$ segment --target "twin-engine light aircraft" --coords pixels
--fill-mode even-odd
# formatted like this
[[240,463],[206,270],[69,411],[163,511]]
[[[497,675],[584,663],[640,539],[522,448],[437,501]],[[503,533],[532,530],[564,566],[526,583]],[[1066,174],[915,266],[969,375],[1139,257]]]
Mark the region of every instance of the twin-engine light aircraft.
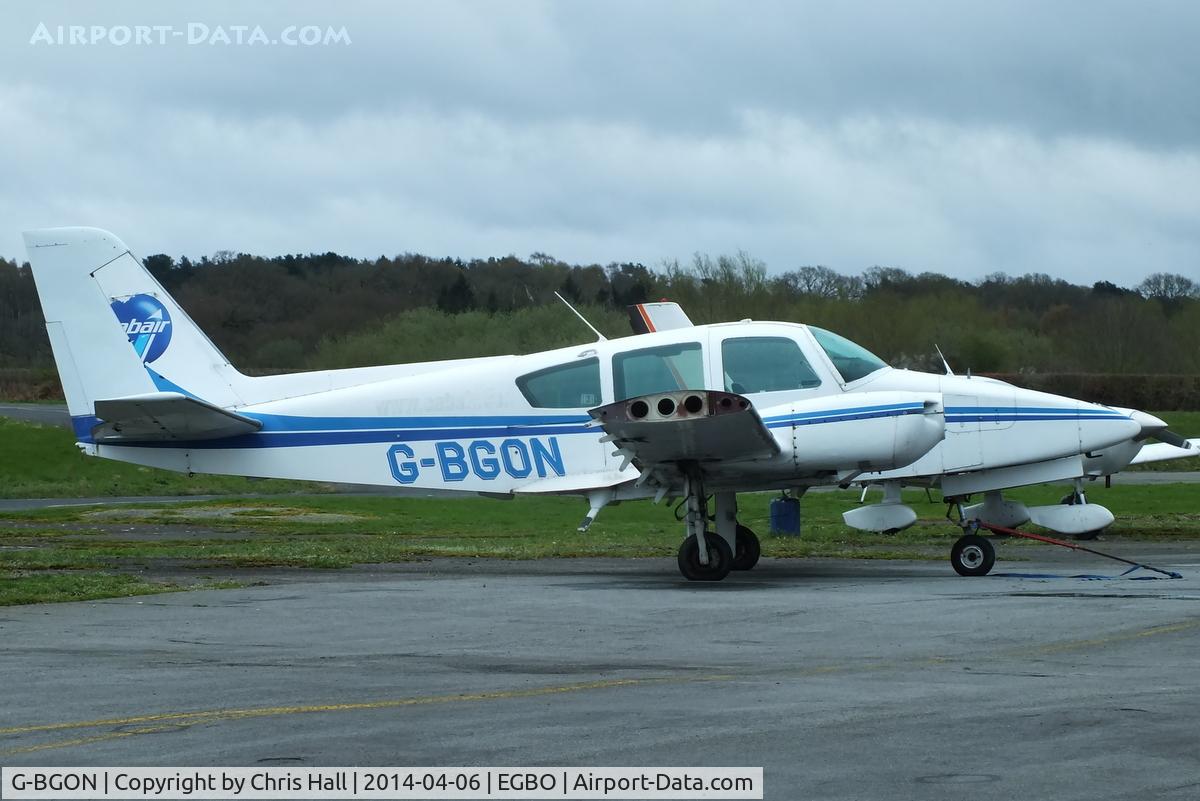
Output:
[[[716,581],[758,562],[759,540],[737,517],[737,492],[804,489],[821,484],[882,486],[883,500],[844,513],[847,525],[869,531],[900,530],[915,523],[916,512],[900,500],[901,486],[938,486],[966,531],[952,549],[952,566],[963,575],[986,575],[996,556],[989,540],[974,533],[971,521],[1013,526],[1030,520],[1063,533],[1086,534],[1113,522],[1109,510],[1087,501],[1082,482],[1137,463],[1200,453],[1153,415],[1023,389],[995,380],[894,369],[855,343],[813,325],[754,321],[695,326],[675,303],[641,304],[630,309],[636,335],[532,354],[253,377],[238,372],[116,236],[93,227],[27,231],[25,241],[79,447],[89,455],[179,471],[376,485],[422,493],[433,490],[506,497],[521,494],[577,495],[589,501],[583,531],[606,504],[633,499],[680,499],[686,511],[678,564],[686,579]],[[1062,480],[1075,481],[1075,490],[1061,506],[1028,507],[1000,495],[1006,488]]]

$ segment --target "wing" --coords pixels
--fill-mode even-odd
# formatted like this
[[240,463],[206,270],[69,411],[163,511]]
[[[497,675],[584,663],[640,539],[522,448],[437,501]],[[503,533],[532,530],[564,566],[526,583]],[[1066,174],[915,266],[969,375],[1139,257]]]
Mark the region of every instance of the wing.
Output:
[[768,458],[779,454],[780,448],[749,400],[739,395],[719,391],[686,390],[635,397],[593,409],[588,412],[623,455],[642,469],[656,464],[680,462],[728,462]]
[[95,412],[101,422],[91,430],[96,443],[107,444],[165,441],[189,441],[213,439],[251,433],[261,428],[261,422],[176,392],[161,392],[95,401]]
[[1136,456],[1132,460],[1129,464],[1143,464],[1169,460],[1179,458],[1200,456],[1200,437],[1183,441],[1187,447],[1181,447],[1171,444],[1161,442],[1143,446]]

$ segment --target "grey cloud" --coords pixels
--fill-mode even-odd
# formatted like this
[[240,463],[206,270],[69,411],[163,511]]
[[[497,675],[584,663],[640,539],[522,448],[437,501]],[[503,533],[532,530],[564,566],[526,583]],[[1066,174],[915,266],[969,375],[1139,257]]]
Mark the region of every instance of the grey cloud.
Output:
[[[450,4],[279,4],[259,8],[229,3],[195,7],[127,4],[86,7],[43,5],[26,7],[6,26],[5,69],[35,83],[76,91],[106,90],[155,105],[223,107],[241,114],[284,113],[310,118],[374,108],[476,111],[513,119],[578,117],[699,130],[733,126],[744,109],[768,109],[829,121],[856,114],[939,117],[976,124],[1020,126],[1044,135],[1087,134],[1173,147],[1194,143],[1200,133],[1200,104],[1195,103],[1194,76],[1200,73],[1200,53],[1191,41],[1200,25],[1200,7],[1193,3],[937,3],[678,3]],[[54,48],[25,46],[37,22],[184,25],[192,19],[215,25],[259,24],[272,34],[289,23],[345,26],[354,39],[351,47],[310,48],[130,47]]]
[[[141,252],[204,253],[227,247],[265,253],[333,249],[364,256],[408,250],[464,256],[543,250],[573,261],[656,260],[743,248],[780,269],[821,262],[851,272],[880,262],[974,277],[996,270],[1048,272],[1086,283],[1102,278],[1128,284],[1159,270],[1197,274],[1200,251],[1200,108],[1192,89],[1200,58],[1188,38],[1200,19],[1195,4],[899,3],[895,4],[565,3],[204,6],[138,5],[6,7],[0,56],[0,124],[3,130],[0,253],[19,254],[18,227],[91,223],[114,229]],[[37,21],[53,24],[175,24],[191,22],[262,25],[270,34],[287,24],[345,25],[354,42],[350,47],[29,47]]]

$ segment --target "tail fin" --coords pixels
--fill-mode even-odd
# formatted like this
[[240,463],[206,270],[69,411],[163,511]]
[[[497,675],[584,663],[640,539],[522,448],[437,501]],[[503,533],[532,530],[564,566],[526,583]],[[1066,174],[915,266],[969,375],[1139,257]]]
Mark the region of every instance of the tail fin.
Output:
[[246,381],[117,237],[101,229],[75,227],[25,231],[24,239],[45,318],[54,356],[72,416],[93,415],[95,401],[166,391],[179,392],[224,408],[241,404],[237,386]]
[[692,327],[693,324],[679,304],[663,300],[662,302],[634,304],[627,307],[631,325],[635,334],[644,334],[681,328]]

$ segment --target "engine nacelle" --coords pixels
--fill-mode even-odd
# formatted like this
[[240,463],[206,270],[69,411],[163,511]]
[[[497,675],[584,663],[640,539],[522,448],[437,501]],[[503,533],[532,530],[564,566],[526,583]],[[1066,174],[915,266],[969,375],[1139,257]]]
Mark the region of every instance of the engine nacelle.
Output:
[[[896,392],[851,392],[834,398],[826,397],[793,404],[786,418],[792,425],[793,458],[796,468],[803,470],[885,470],[907,465],[918,459],[942,441],[945,435],[945,418],[940,396],[918,393]],[[783,421],[782,417],[766,418],[767,424],[775,428]]]
[[1143,442],[1131,439],[1106,448],[1093,455],[1089,454],[1084,458],[1083,469],[1086,475],[1099,476],[1109,475],[1122,471],[1129,465],[1142,449]]

